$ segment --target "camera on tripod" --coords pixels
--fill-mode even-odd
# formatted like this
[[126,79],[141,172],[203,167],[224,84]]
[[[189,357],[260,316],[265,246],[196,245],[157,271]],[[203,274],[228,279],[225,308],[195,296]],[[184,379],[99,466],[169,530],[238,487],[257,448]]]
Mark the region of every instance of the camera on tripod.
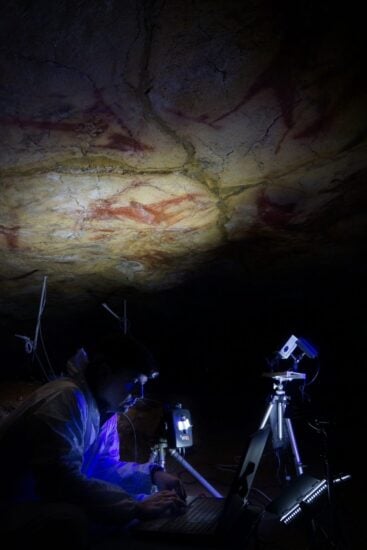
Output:
[[291,356],[297,365],[305,355],[311,359],[315,359],[318,355],[317,350],[307,341],[303,338],[299,338],[292,334],[287,341],[279,351],[278,353],[282,359],[287,359]]
[[298,476],[303,474],[303,465],[300,457],[291,419],[287,412],[287,408],[290,398],[286,393],[285,384],[294,380],[306,380],[306,374],[298,371],[299,362],[306,356],[312,359],[318,358],[318,352],[312,345],[303,338],[299,338],[292,334],[276,355],[276,359],[271,364],[272,367],[279,365],[279,359],[293,359],[293,370],[280,371],[274,372],[274,371],[263,373],[263,376],[273,379],[273,388],[274,392],[271,398],[260,426],[262,430],[269,422],[273,436],[273,445],[276,450],[282,449],[290,444],[296,470]]

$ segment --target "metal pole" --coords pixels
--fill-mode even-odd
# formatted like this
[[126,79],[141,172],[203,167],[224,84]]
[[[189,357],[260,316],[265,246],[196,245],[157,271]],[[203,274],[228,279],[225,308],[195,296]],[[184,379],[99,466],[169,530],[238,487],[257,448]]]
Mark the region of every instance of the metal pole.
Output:
[[171,456],[176,459],[179,463],[201,483],[213,496],[219,498],[223,498],[223,496],[198,473],[179,453],[174,449],[168,449]]

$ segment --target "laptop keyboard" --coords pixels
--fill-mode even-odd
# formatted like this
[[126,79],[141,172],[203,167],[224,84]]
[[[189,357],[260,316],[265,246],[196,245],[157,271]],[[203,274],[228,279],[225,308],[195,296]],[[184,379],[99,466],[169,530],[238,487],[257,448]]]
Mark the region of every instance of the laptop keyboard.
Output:
[[224,499],[208,498],[197,498],[192,503],[184,514],[171,519],[167,521],[164,527],[165,531],[173,532],[177,531],[182,533],[187,532],[193,533],[206,532],[212,530],[224,505]]

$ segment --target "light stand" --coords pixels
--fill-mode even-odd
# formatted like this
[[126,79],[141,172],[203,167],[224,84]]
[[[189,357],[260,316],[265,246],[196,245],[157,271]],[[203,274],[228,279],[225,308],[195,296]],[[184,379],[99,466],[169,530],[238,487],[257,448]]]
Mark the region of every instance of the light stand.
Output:
[[167,452],[182,466],[211,494],[217,498],[224,498],[208,481],[183,458],[182,454],[184,454],[186,448],[193,445],[191,418],[190,412],[186,409],[183,409],[179,403],[171,412],[169,422],[165,422],[165,429],[167,437],[160,437],[158,443],[151,449],[150,462],[155,462],[165,469],[166,462],[166,454]]
[[166,439],[160,438],[158,444],[151,448],[152,452],[149,459],[150,462],[155,462],[165,469],[166,461],[166,454],[167,452],[194,477],[195,477],[200,484],[212,495],[217,498],[223,498],[223,496],[196,470],[190,465],[188,461],[184,459],[177,449],[172,449],[168,448],[168,444]]

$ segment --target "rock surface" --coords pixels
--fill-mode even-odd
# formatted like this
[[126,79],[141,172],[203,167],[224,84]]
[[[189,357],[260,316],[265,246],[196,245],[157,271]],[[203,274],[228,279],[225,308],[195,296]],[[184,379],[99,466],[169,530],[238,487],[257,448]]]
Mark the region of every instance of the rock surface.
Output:
[[127,289],[158,290],[179,284],[208,261],[229,257],[235,246],[235,260],[252,273],[311,261],[339,266],[350,263],[361,254],[366,226],[366,84],[363,56],[363,35],[357,11],[340,13],[334,3],[207,0],[198,2],[122,1],[59,2],[7,0],[0,7],[1,64],[0,113],[0,221],[1,279],[0,302],[4,315],[28,316],[27,303],[34,309],[45,274],[55,303],[87,304],[94,295],[100,300]]

